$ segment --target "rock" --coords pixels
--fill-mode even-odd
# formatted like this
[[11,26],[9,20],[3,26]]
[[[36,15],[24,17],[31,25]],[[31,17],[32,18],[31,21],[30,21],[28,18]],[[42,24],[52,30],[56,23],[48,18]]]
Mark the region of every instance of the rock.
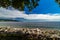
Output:
[[60,36],[56,35],[58,34],[54,34],[50,37],[53,38],[60,38]]

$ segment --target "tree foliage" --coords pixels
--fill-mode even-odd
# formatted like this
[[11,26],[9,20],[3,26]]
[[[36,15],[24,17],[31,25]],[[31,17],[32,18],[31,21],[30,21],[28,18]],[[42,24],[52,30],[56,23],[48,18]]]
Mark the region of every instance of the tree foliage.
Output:
[[55,0],[59,5],[60,5],[60,0]]
[[24,10],[25,6],[26,7],[30,10],[34,9],[32,8],[37,8],[35,7],[39,5],[38,4],[39,0],[0,0],[0,7],[8,8],[10,6],[16,9],[20,10]]

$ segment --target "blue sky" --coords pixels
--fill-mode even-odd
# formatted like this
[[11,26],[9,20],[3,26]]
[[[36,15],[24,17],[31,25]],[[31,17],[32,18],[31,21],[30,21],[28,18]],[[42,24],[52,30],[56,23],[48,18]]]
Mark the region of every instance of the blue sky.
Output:
[[34,13],[41,14],[54,13],[60,13],[60,8],[57,2],[54,1],[56,0],[40,0],[39,2],[39,6],[38,6],[32,10],[33,11],[29,13],[33,13],[34,15]]
[[[53,0],[40,0],[39,2],[39,6],[38,6],[35,8],[30,12],[26,11],[19,11],[12,8],[6,9],[1,7],[0,10],[0,18],[3,18],[1,17],[6,18],[12,18],[16,20],[15,18],[21,18],[28,20],[30,20],[30,22],[33,21],[37,22],[37,20],[42,21],[60,21],[60,8],[58,4]],[[23,21],[25,21],[24,19]],[[28,12],[28,13],[27,14],[27,12]],[[19,19],[19,20],[20,20],[21,19]]]

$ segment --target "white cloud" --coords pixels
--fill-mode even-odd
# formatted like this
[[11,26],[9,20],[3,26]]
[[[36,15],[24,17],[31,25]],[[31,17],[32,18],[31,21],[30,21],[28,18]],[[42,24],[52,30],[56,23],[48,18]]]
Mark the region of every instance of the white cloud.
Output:
[[17,18],[17,17],[26,19],[31,20],[35,20],[36,19],[40,20],[41,19],[51,21],[60,21],[60,14],[59,13],[53,14],[48,13],[50,14],[28,14],[30,15],[24,13],[26,12],[23,11],[12,10],[8,10],[4,8],[0,8],[0,17],[4,17],[11,18]]

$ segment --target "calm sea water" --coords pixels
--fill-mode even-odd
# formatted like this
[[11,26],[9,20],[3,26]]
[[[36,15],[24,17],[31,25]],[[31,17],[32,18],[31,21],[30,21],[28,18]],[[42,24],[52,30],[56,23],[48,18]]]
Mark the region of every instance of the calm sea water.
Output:
[[55,28],[60,29],[60,22],[0,22],[0,27],[24,27],[27,28],[25,27],[32,28]]

